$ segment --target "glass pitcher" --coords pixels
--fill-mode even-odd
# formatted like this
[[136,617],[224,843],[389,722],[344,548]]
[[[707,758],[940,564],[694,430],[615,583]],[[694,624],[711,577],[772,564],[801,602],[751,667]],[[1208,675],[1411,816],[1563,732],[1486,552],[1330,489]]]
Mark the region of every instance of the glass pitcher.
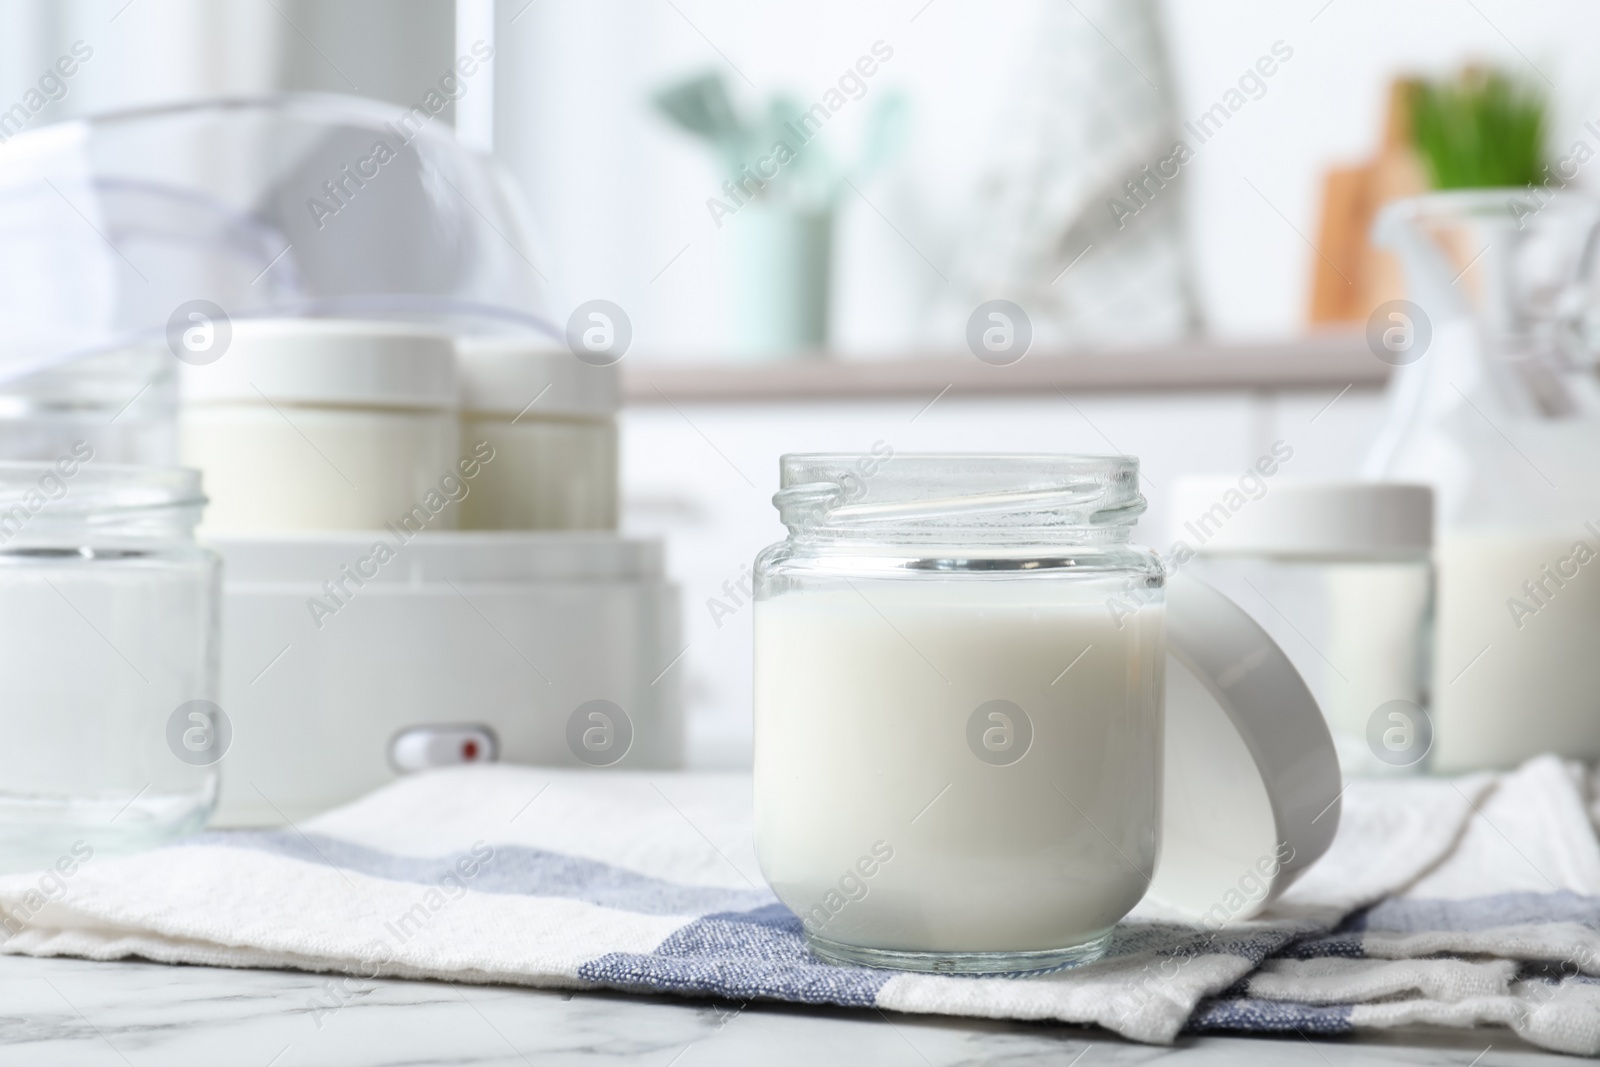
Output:
[[1594,273],[1600,203],[1578,195],[1502,189],[1434,194],[1390,205],[1375,222],[1374,240],[1400,255],[1412,299],[1379,306],[1367,331],[1375,353],[1398,367],[1390,388],[1389,413],[1364,469],[1371,478],[1429,482],[1437,489],[1439,592],[1434,694],[1436,770],[1511,766],[1542,751],[1590,759],[1600,757],[1600,563],[1600,388],[1594,359],[1600,332]]

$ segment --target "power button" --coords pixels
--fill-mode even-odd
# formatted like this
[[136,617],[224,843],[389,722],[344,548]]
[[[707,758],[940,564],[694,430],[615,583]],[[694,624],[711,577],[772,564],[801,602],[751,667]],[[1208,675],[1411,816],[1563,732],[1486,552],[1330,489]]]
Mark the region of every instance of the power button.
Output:
[[494,762],[498,757],[498,740],[492,729],[481,724],[444,724],[409,728],[396,735],[390,745],[389,759],[393,767],[401,774],[437,767]]

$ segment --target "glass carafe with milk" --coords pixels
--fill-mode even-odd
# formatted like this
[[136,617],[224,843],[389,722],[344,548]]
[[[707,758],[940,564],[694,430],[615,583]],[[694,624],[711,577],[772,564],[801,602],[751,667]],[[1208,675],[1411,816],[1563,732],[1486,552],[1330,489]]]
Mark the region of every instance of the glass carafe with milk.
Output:
[[813,952],[831,961],[915,970],[997,974],[1041,970],[1094,960],[1105,952],[1116,922],[1141,902],[1208,923],[1247,917],[1279,893],[1327,847],[1338,819],[1339,771],[1327,727],[1305,684],[1267,634],[1221,594],[1194,580],[1172,581],[1157,554],[1130,541],[1143,507],[1136,458],[901,454],[888,459],[843,455],[785,455],[776,503],[790,536],[757,557],[755,625],[755,784],[757,852],[765,877],[802,923]]
[[1546,750],[1589,759],[1600,757],[1600,563],[1600,389],[1595,359],[1600,323],[1593,286],[1600,204],[1583,196],[1506,189],[1436,194],[1393,204],[1379,216],[1374,239],[1399,253],[1412,299],[1380,307],[1368,331],[1376,350],[1397,366],[1386,424],[1366,464],[1369,477],[1432,483],[1438,499],[1438,615],[1433,696],[1436,770],[1450,772],[1482,767],[1507,767]]

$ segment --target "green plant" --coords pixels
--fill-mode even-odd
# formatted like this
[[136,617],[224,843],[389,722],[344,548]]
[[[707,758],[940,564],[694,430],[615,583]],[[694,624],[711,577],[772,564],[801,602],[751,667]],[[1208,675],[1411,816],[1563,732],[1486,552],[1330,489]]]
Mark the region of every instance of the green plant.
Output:
[[1413,82],[1409,92],[1409,106],[1412,140],[1427,167],[1434,188],[1443,189],[1521,186],[1543,182],[1544,154],[1548,104],[1540,91],[1503,73],[1469,66],[1453,79]]
[[[906,124],[907,103],[898,92],[881,92],[868,115],[861,149],[854,167],[847,167],[825,152],[815,135],[819,105],[809,109],[788,95],[776,94],[753,112],[742,111],[734,102],[720,74],[709,72],[685,78],[654,93],[652,101],[657,110],[681,129],[703,140],[717,157],[721,169],[746,192],[760,184],[755,195],[813,209],[830,207],[847,177],[859,181],[886,163],[900,148]],[[763,170],[759,184],[750,175]]]

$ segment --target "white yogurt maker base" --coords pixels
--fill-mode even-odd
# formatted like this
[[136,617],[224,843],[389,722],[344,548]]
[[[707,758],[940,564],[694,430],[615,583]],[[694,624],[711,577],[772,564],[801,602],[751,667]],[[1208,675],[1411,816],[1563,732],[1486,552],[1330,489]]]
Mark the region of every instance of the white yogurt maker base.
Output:
[[[305,818],[395,779],[395,739],[414,728],[469,724],[491,731],[495,744],[453,750],[463,762],[483,758],[491,746],[508,763],[664,769],[681,763],[682,715],[673,660],[681,650],[678,590],[663,577],[660,543],[594,533],[424,532],[402,542],[392,531],[351,531],[266,538],[213,536],[208,541],[224,556],[222,706],[233,723],[233,743],[221,765],[222,790],[216,824],[261,825]],[[393,556],[380,563],[374,545],[388,544]]]

